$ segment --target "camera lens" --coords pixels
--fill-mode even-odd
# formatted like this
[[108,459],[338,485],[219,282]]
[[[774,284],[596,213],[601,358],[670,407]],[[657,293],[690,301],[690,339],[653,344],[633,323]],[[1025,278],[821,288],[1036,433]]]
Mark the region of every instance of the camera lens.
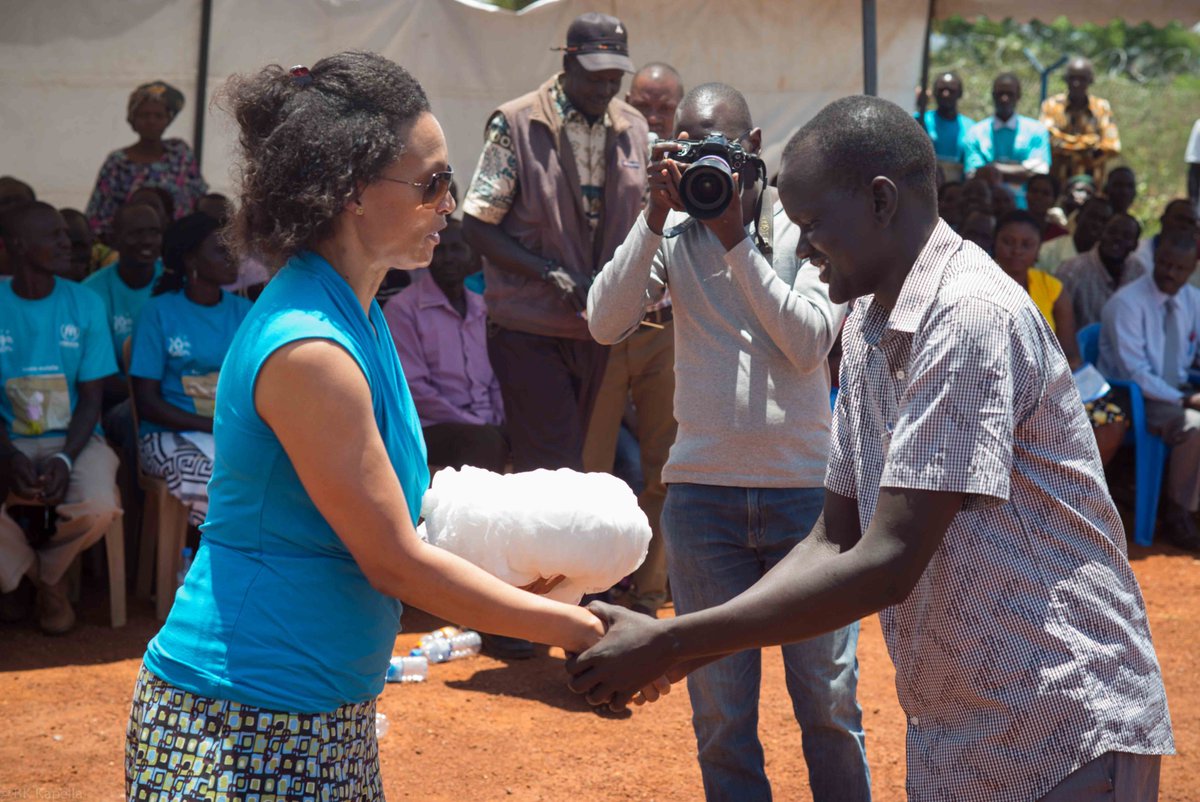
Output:
[[684,172],[679,188],[687,212],[694,218],[703,220],[719,216],[729,204],[733,195],[732,173],[727,162],[716,156],[706,156],[699,159]]

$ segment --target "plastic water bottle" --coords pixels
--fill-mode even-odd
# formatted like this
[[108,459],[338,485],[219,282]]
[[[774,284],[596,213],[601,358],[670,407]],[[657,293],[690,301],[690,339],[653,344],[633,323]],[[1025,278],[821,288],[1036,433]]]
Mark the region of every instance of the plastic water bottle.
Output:
[[188,547],[182,548],[181,566],[177,573],[177,578],[176,586],[177,588],[183,585],[185,577],[191,566],[193,561],[193,550]]
[[426,680],[428,673],[428,661],[426,657],[419,655],[394,656],[390,662],[386,677],[386,682],[420,682]]
[[377,739],[382,737],[387,733],[389,726],[389,722],[387,717],[385,714],[377,712],[375,720],[375,732]]
[[481,637],[477,632],[449,627],[445,627],[421,638],[420,645],[421,651],[430,663],[440,663],[477,655],[481,648]]

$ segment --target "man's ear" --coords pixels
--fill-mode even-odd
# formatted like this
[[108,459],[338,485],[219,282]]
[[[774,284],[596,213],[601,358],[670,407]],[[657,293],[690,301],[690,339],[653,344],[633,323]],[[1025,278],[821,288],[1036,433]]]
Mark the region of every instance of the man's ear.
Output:
[[898,189],[895,183],[889,178],[885,176],[876,176],[871,183],[872,214],[879,227],[888,227],[896,213],[898,206]]
[[750,153],[758,154],[761,150],[762,134],[761,128],[752,128],[747,137]]

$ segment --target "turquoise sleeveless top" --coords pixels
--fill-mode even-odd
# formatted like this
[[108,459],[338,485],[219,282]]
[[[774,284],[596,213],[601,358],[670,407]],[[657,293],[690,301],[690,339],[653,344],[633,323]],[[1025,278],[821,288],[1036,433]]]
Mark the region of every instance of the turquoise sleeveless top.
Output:
[[[301,339],[330,339],[354,357],[369,384],[376,421],[415,524],[429,476],[420,424],[384,316],[373,300],[368,317],[346,282],[322,257],[308,251],[293,257],[267,287],[237,331],[218,379],[214,420],[216,458],[209,488],[209,509],[199,551],[163,628],[147,647],[145,667],[168,683],[199,695],[295,713],[329,712],[340,706],[369,700],[381,693],[400,620],[400,602],[373,589],[349,551],[309,498],[279,440],[255,411],[254,386],[263,363],[280,347]],[[313,420],[311,426],[337,428],[338,420]],[[321,392],[316,384],[305,392]]]

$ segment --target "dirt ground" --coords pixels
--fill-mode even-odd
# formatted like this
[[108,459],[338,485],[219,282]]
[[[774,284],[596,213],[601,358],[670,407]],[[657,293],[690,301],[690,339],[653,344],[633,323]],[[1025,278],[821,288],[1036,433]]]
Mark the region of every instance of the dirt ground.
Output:
[[[379,744],[388,799],[453,800],[694,800],[702,797],[687,695],[682,685],[661,703],[620,717],[597,715],[565,687],[561,652],[555,650],[532,661],[507,664],[482,657],[433,667],[426,683],[387,686],[378,707],[390,720],[390,729]],[[85,590],[83,624],[68,637],[42,638],[31,625],[0,625],[0,799],[113,800],[123,798],[123,740],[131,690],[144,647],[157,628],[149,603],[131,602],[130,624],[120,631],[108,629],[103,582],[93,579]],[[1200,799],[1200,689],[1192,678],[1200,640],[1200,560],[1166,547],[1132,550],[1133,564],[1145,592],[1157,650],[1164,670],[1179,753],[1163,762],[1163,801],[1171,802]],[[862,622],[860,699],[864,712],[875,800],[889,802],[904,799],[904,726],[894,689],[894,673],[881,638],[877,617]],[[765,652],[760,730],[776,800],[809,800],[798,728],[791,716],[778,649]],[[403,653],[438,622],[417,612],[406,617],[406,633],[397,639],[397,653]]]

